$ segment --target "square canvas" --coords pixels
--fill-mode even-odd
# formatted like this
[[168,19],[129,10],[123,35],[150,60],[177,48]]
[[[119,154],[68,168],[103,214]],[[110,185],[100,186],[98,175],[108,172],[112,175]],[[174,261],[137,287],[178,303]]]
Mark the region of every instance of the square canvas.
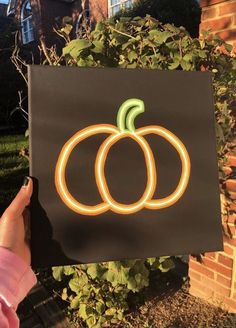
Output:
[[34,267],[40,267],[128,259],[134,259],[222,250],[222,240],[220,206],[213,94],[210,73],[193,72],[121,69],[30,66],[29,71],[30,142],[30,173],[34,178],[34,193],[31,206],[32,216],[32,258]]

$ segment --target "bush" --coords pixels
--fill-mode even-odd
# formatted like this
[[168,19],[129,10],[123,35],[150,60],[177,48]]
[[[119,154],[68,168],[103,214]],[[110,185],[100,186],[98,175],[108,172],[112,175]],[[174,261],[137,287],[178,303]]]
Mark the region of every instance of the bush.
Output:
[[[88,39],[79,39],[70,41],[63,50],[63,59],[68,66],[95,67],[144,68],[165,70],[209,71],[213,72],[213,83],[215,99],[215,109],[217,124],[217,142],[220,167],[224,164],[224,156],[230,148],[235,123],[231,114],[231,108],[236,95],[236,59],[229,55],[232,47],[216,36],[211,39],[207,32],[199,39],[193,39],[183,27],[178,28],[170,24],[163,25],[158,21],[148,16],[144,18],[133,18],[121,17],[119,22],[113,19],[98,23],[94,31],[89,34]],[[67,267],[59,267],[52,269],[55,279],[60,280],[67,276],[69,277],[68,287],[63,290],[62,298],[70,301],[70,309],[76,309],[78,315],[86,322],[88,327],[95,327],[108,326],[123,319],[123,315],[128,308],[128,295],[133,292],[138,292],[149,284],[149,272],[154,269],[165,271],[174,266],[170,258],[161,258],[159,259],[149,259],[141,261],[123,261]]]
[[218,152],[220,164],[223,164],[224,156],[230,147],[233,134],[233,127],[235,123],[231,114],[231,109],[236,97],[236,58],[230,55],[232,47],[217,36],[210,36],[207,31],[199,38],[191,38],[188,32],[182,27],[178,28],[170,24],[163,24],[147,15],[145,18],[136,17],[136,18],[121,17],[120,21],[111,19],[107,21],[98,23],[95,29],[90,35],[89,39],[71,40],[63,50],[63,54],[67,65],[73,66],[90,67],[104,67],[139,68],[169,70],[203,71],[211,71],[213,75],[213,84],[215,100],[215,110],[217,123],[216,127]]
[[56,280],[60,281],[68,275],[68,287],[63,289],[62,300],[69,300],[70,304],[70,309],[77,311],[77,315],[86,323],[88,327],[99,328],[103,326],[106,327],[124,320],[124,312],[129,309],[128,298],[131,293],[136,293],[149,285],[149,277],[150,271],[158,269],[165,273],[175,266],[173,262],[169,257],[163,257],[158,259],[154,258],[150,258],[146,260],[131,260],[111,262],[74,266],[57,267],[53,268],[53,275]]
[[173,24],[178,27],[182,26],[185,27],[192,37],[198,37],[199,33],[199,25],[201,21],[201,9],[197,0],[139,0],[134,3],[131,9],[126,10],[121,12],[116,15],[116,19],[123,16],[134,17],[138,16],[143,17],[149,15],[156,19],[165,24],[168,23]]

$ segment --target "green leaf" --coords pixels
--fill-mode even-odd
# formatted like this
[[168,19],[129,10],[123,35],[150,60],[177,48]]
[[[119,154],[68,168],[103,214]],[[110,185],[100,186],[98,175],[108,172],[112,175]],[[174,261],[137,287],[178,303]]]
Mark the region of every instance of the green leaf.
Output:
[[159,269],[163,272],[167,272],[175,267],[174,263],[172,259],[169,258],[167,259],[163,262],[160,264]]
[[106,269],[99,264],[88,264],[87,274],[93,279],[100,279],[103,275],[106,270]]
[[63,266],[59,266],[57,267],[53,267],[52,269],[52,273],[55,280],[60,281],[62,280],[63,275],[64,271],[64,267]]
[[66,24],[65,27],[62,28],[61,31],[62,32],[66,34],[67,35],[69,35],[73,28],[74,27],[70,24]]
[[137,285],[135,279],[131,277],[128,281],[127,287],[128,289],[133,291],[133,292],[137,291],[136,287]]
[[180,63],[180,64],[182,68],[182,69],[187,71],[191,69],[191,63],[189,63],[189,62],[184,60],[183,58]]
[[104,49],[104,42],[102,41],[93,41],[92,43],[94,46],[94,48],[90,50],[93,51],[95,53],[102,53]]
[[193,54],[189,53],[187,54],[185,54],[183,58],[183,60],[187,62],[192,61],[193,57]]
[[65,266],[64,269],[64,274],[67,275],[71,275],[75,273],[75,270],[73,266]]
[[133,62],[133,60],[137,59],[137,53],[134,51],[130,51],[128,54],[128,58],[130,62]]
[[86,306],[87,308],[86,304],[80,304],[79,309],[79,314],[82,319],[85,320],[88,318],[88,315],[86,311]]
[[106,315],[113,316],[116,312],[116,308],[110,308],[106,310],[105,313]]
[[95,328],[96,326],[96,317],[94,316],[90,316],[86,321],[87,326],[90,328]]
[[96,305],[96,311],[101,315],[105,310],[105,304],[101,302],[97,302]]
[[159,43],[165,43],[168,39],[169,38],[172,36],[172,33],[168,31],[165,31],[161,32],[161,33],[158,40],[161,42]]
[[74,278],[69,281],[69,285],[70,289],[76,293],[78,293],[81,289],[81,284],[79,280],[79,277],[75,277],[77,278]]
[[103,22],[99,22],[96,24],[95,31],[100,31],[101,32],[105,30],[105,26]]
[[76,293],[78,294],[81,290],[82,288],[83,290],[84,286],[86,286],[88,282],[88,278],[87,278],[86,274],[83,274],[83,275],[75,277],[71,279],[70,278],[69,285],[70,289]]
[[174,70],[180,65],[180,61],[179,60],[175,60],[174,62],[168,65],[168,69],[170,70]]
[[63,47],[63,56],[70,55],[72,58],[77,59],[78,56],[81,51],[85,49],[90,47],[91,46],[91,42],[89,40],[81,39],[71,41],[64,49]]
[[78,309],[80,306],[81,301],[79,296],[75,296],[71,302],[70,305],[72,309]]

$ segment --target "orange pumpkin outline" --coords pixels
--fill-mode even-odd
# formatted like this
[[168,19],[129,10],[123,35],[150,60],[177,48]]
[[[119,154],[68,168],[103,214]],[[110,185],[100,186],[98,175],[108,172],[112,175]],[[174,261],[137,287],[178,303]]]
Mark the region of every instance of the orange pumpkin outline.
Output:
[[[99,215],[109,210],[119,214],[130,214],[135,213],[144,208],[155,210],[171,206],[181,198],[186,189],[189,180],[191,164],[188,153],[184,145],[177,136],[165,128],[158,126],[148,126],[140,128],[136,130],[133,123],[137,115],[144,112],[144,102],[138,99],[128,99],[120,106],[117,117],[117,127],[109,124],[98,124],[87,127],[79,131],[68,140],[63,147],[60,153],[56,164],[55,173],[55,183],[56,189],[63,202],[72,210],[76,213],[91,216]],[[147,183],[146,188],[141,198],[136,202],[132,204],[122,204],[115,201],[110,194],[106,181],[104,170],[107,156],[110,149],[117,141],[126,137],[130,137],[138,143],[142,149],[144,154],[147,170]],[[95,162],[95,177],[97,186],[103,202],[96,205],[86,205],[79,202],[72,196],[67,187],[65,179],[65,171],[69,157],[75,146],[85,139],[99,133],[106,133],[110,134],[101,145],[98,151]],[[152,199],[154,193],[156,188],[156,167],[153,153],[147,142],[143,136],[148,134],[155,134],[161,136],[171,144],[177,151],[181,159],[182,169],[180,180],[175,190],[168,196],[161,199]]]

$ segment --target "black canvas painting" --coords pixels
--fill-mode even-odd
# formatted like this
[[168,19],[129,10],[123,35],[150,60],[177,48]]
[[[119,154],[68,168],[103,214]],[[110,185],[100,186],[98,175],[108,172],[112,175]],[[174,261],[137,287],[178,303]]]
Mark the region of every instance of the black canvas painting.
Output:
[[30,138],[30,173],[34,178],[34,193],[31,206],[32,216],[32,248],[33,266],[38,267],[128,259],[134,259],[222,250],[222,241],[215,129],[214,106],[210,73],[195,72],[94,68],[52,67],[30,66],[29,72]]

